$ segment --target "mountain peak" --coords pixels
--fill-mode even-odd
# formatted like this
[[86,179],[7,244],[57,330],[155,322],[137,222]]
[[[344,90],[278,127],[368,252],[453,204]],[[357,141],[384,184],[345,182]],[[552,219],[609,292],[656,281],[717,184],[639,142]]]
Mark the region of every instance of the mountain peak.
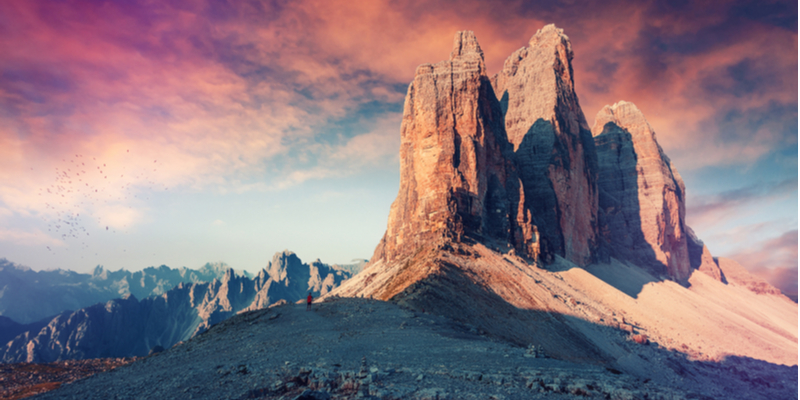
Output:
[[559,28],[554,24],[549,24],[538,30],[530,39],[529,44],[530,46],[534,46],[538,43],[544,40],[548,40],[555,39],[569,43],[569,37],[565,35],[563,29]]
[[[691,273],[693,264],[714,268],[709,262],[704,263],[700,260],[693,263],[689,254],[690,239],[685,221],[685,201],[686,191],[683,181],[658,143],[654,131],[641,112],[633,103],[622,101],[602,108],[596,117],[592,132],[598,156],[600,171],[598,183],[601,192],[600,207],[608,227],[607,241],[610,243],[616,257],[630,261],[653,272],[657,276],[667,276],[685,284]],[[702,244],[700,249],[696,257],[702,257]]]
[[625,101],[620,101],[612,105],[605,105],[598,113],[595,119],[595,122],[592,128],[592,135],[595,137],[603,133],[604,127],[610,122],[620,126],[625,126],[632,135],[638,135],[645,134],[653,138],[655,142],[655,132],[647,121],[643,113],[634,103]]
[[486,74],[481,51],[473,32],[465,31],[456,34],[450,60],[420,66],[407,92],[401,129],[400,171],[401,177],[399,193],[391,208],[386,234],[376,249],[374,259],[394,260],[416,252],[420,246],[437,246],[467,236],[481,236],[516,245],[524,254],[528,254],[531,238],[523,239],[522,228],[517,227],[518,180],[507,154],[509,147],[502,123],[502,112]]
[[538,31],[529,41],[529,45],[518,50],[506,59],[503,69],[490,79],[502,109],[506,135],[514,150],[513,159],[522,184],[523,194],[523,207],[530,212],[530,220],[541,240],[541,254],[550,262],[556,254],[578,265],[586,265],[597,257],[597,217],[596,184],[597,162],[590,130],[575,93],[572,63],[573,54],[569,39],[561,29],[549,24]]
[[461,57],[464,57],[477,55],[483,61],[484,55],[479,45],[476,37],[473,31],[460,31],[456,33],[454,38],[453,49],[450,56],[451,61]]

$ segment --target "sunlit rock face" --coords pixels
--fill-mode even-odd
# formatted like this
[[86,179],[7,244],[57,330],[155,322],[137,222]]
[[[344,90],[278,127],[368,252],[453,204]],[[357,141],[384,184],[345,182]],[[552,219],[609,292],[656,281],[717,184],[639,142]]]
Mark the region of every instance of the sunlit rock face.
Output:
[[422,245],[460,239],[464,235],[493,239],[509,245],[519,254],[550,263],[557,254],[579,265],[586,265],[594,259],[597,245],[597,163],[590,131],[575,94],[571,63],[572,53],[570,41],[560,29],[548,25],[531,38],[529,45],[510,56],[502,71],[490,79],[487,75],[482,52],[472,32],[457,32],[450,59],[434,65],[426,64],[419,67],[407,93],[401,130],[400,171],[400,191],[391,209],[387,231],[373,258],[391,260],[417,251]]
[[592,131],[598,155],[600,171],[598,182],[600,190],[599,204],[608,227],[608,239],[617,256],[656,273],[682,282],[690,276],[691,268],[687,241],[688,237],[685,222],[685,188],[682,179],[657,142],[655,134],[642,113],[634,104],[623,101],[603,108],[598,114]]
[[[573,89],[570,43],[561,31],[550,25],[537,32],[526,47],[514,53],[488,86],[481,49],[471,32],[458,32],[449,61],[419,66],[407,94],[401,131],[400,190],[391,210],[386,233],[365,270],[329,293],[328,297],[360,297],[391,301],[416,310],[445,316],[525,347],[535,342],[555,358],[603,364],[635,375],[645,370],[662,377],[664,362],[640,355],[629,343],[645,331],[650,341],[685,354],[740,355],[790,363],[796,351],[796,318],[796,304],[741,276],[737,285],[726,285],[727,270],[739,271],[724,260],[715,261],[708,250],[685,224],[685,189],[680,177],[656,141],[654,133],[638,109],[627,102],[604,108],[593,131],[589,130]],[[777,327],[770,319],[786,322]],[[758,336],[768,324],[769,333]]]
[[518,50],[506,59],[503,69],[492,78],[492,84],[504,112],[504,123],[508,137],[514,148],[513,158],[524,187],[524,208],[531,212],[533,223],[542,236],[543,255],[550,260],[555,253],[579,265],[585,265],[592,262],[597,244],[597,163],[591,133],[575,93],[572,64],[573,53],[569,39],[561,30],[550,24],[537,32],[529,41],[528,46]]
[[386,233],[373,258],[391,260],[411,254],[422,246],[460,239],[465,235],[496,239],[516,247],[521,253],[535,257],[537,249],[532,231],[519,207],[520,183],[509,157],[511,149],[505,134],[501,110],[485,71],[483,53],[473,33],[468,31],[456,34],[450,59],[433,65],[427,64],[419,66],[407,93],[401,129],[400,170],[400,190],[391,209]]

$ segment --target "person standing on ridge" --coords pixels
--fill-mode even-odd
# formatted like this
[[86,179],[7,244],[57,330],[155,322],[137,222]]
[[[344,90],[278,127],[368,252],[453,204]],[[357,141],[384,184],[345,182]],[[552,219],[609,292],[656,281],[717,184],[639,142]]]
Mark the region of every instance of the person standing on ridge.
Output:
[[306,311],[307,311],[311,308],[312,300],[313,302],[313,297],[311,293],[309,292],[307,299],[307,307]]

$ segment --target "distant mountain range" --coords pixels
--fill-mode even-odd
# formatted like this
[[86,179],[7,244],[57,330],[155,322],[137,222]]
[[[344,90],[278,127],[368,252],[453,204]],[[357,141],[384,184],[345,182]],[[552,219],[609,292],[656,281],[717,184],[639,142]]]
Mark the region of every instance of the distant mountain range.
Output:
[[5,344],[0,350],[0,362],[47,362],[56,360],[104,357],[141,356],[158,346],[165,348],[192,337],[240,311],[262,308],[280,301],[296,302],[311,292],[315,297],[325,294],[359,271],[366,260],[343,266],[325,264],[318,260],[306,265],[291,251],[275,253],[271,262],[255,276],[232,269],[221,263],[207,264],[197,271],[185,268],[151,267],[138,272],[120,271],[112,272],[98,266],[91,275],[61,270],[36,272],[3,259],[0,265],[0,342]]
[[[222,277],[230,267],[223,263],[208,263],[196,271],[185,267],[171,268],[164,265],[157,267],[149,267],[139,271],[131,272],[126,270],[110,271],[99,265],[89,275],[67,270],[37,271],[11,262],[3,258],[0,262],[0,315],[22,324],[27,324],[51,317],[66,310],[76,310],[99,302],[103,302],[131,294],[140,299],[165,293],[181,282],[186,283],[208,282]],[[233,270],[237,276],[253,277],[244,270]]]

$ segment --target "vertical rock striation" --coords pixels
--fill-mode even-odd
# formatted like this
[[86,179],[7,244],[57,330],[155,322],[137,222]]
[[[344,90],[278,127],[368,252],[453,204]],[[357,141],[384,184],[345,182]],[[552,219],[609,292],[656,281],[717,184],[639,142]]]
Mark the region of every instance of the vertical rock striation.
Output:
[[583,267],[594,259],[597,242],[597,163],[591,133],[575,93],[572,66],[573,54],[569,38],[553,25],[548,25],[538,31],[529,41],[529,45],[518,50],[507,59],[502,70],[492,78],[492,84],[503,109],[507,135],[514,148],[513,158],[524,187],[524,208],[532,214],[532,222],[541,234],[544,256],[559,255]]
[[[651,270],[658,276],[667,276],[678,281],[685,281],[691,273],[691,264],[689,256],[687,228],[685,224],[685,188],[682,179],[657,142],[654,132],[640,111],[634,104],[622,101],[610,106],[605,106],[598,114],[592,130],[599,162],[599,204],[608,227],[608,239],[616,256]],[[698,256],[702,259],[702,242]]]
[[471,254],[468,248],[477,242],[496,250],[507,245],[529,259],[557,262],[557,255],[578,266],[586,266],[610,254],[650,271],[656,278],[671,279],[685,284],[696,269],[724,283],[726,277],[702,242],[695,237],[685,222],[685,188],[682,179],[656,140],[655,133],[635,104],[622,102],[602,108],[590,130],[575,93],[570,39],[561,30],[550,24],[533,35],[527,46],[516,51],[506,60],[503,69],[491,78],[487,76],[483,53],[472,31],[457,32],[449,60],[419,66],[406,95],[401,131],[399,193],[391,208],[387,229],[363,275],[363,284],[373,289],[355,288],[357,279],[341,292],[372,295],[387,299],[438,270],[437,263],[447,253]]
[[393,260],[414,254],[421,246],[474,235],[491,238],[514,244],[522,253],[535,256],[536,248],[532,240],[523,236],[524,217],[518,220],[519,180],[508,156],[511,150],[505,133],[500,107],[485,71],[483,54],[473,32],[457,32],[450,59],[434,65],[426,64],[419,66],[407,93],[401,130],[400,168],[401,180],[398,196],[391,208],[386,234],[372,259]]

